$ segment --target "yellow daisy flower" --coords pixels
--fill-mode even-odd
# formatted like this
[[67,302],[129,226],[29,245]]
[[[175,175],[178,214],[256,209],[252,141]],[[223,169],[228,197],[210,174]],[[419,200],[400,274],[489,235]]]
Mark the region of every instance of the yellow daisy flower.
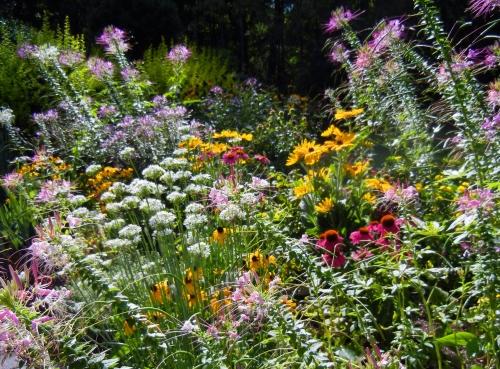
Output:
[[340,109],[336,111],[335,115],[335,119],[338,120],[347,119],[355,117],[363,113],[365,109],[361,108],[357,108],[359,109],[346,110]]
[[332,209],[334,204],[331,198],[326,198],[321,201],[321,202],[316,205],[315,204],[315,209],[318,213],[323,214],[330,212]]

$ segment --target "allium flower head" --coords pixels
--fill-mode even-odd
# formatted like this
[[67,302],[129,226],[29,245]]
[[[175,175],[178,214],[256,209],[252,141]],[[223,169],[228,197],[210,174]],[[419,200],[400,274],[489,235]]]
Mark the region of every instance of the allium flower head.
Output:
[[96,40],[97,44],[103,45],[106,53],[112,54],[116,54],[120,52],[125,52],[130,49],[130,45],[127,41],[127,37],[126,32],[116,27],[112,26],[107,26],[104,30],[102,34]]
[[167,55],[167,59],[174,63],[179,64],[183,64],[188,60],[191,55],[191,51],[184,45],[180,44],[175,46],[169,51]]
[[351,10],[341,7],[336,10],[332,12],[327,24],[325,24],[324,28],[327,33],[331,33],[336,31],[342,29],[345,24],[354,19],[360,14],[358,13],[353,13]]
[[477,17],[484,15],[486,15],[494,11],[495,9],[500,8],[500,0],[470,0],[468,5],[470,5],[468,9]]

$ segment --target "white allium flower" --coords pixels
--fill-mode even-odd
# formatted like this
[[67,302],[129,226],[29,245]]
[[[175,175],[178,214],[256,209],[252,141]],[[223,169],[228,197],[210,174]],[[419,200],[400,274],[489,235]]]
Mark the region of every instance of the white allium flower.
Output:
[[172,213],[168,211],[159,211],[149,219],[149,224],[153,229],[158,230],[167,228],[174,224],[176,220],[176,216]]
[[187,247],[187,251],[193,254],[198,254],[204,257],[206,257],[210,256],[210,245],[204,242],[200,242]]
[[158,165],[150,165],[142,171],[142,175],[146,178],[152,180],[156,180],[160,178],[165,172],[163,168]]
[[155,213],[161,210],[165,209],[165,205],[161,202],[161,200],[153,198],[147,198],[143,200],[142,200],[139,205],[139,209],[144,212]]
[[240,204],[244,206],[250,206],[255,204],[258,202],[258,198],[255,194],[251,193],[245,193],[241,196],[240,200]]
[[173,203],[179,202],[183,201],[186,197],[187,195],[184,193],[176,191],[174,191],[167,195],[167,200]]
[[186,180],[190,178],[191,178],[192,174],[190,171],[184,170],[183,170],[176,172],[174,175],[174,179],[175,181],[182,180]]
[[121,182],[114,182],[111,186],[108,191],[112,192],[118,195],[120,195],[126,192],[128,189],[127,185]]
[[169,228],[164,228],[166,229],[156,230],[154,231],[152,235],[155,238],[162,237],[166,237],[172,234],[173,234],[173,230],[172,230]]
[[109,232],[111,231],[120,229],[125,226],[126,223],[124,219],[120,218],[118,218],[113,220],[112,220],[104,224],[104,229]]
[[133,158],[135,155],[136,150],[132,147],[126,147],[119,152],[119,157],[122,159],[127,160]]
[[185,211],[186,214],[194,213],[198,213],[202,212],[205,208],[204,206],[198,203],[192,202],[194,203],[190,203],[186,206]]
[[229,222],[233,221],[237,219],[242,219],[245,217],[245,213],[240,209],[240,207],[234,204],[228,204],[228,205],[224,207],[224,208],[219,215],[219,218],[224,221]]
[[115,200],[116,198],[116,194],[112,192],[108,191],[106,191],[100,196],[100,200],[104,202],[110,202]]
[[190,184],[185,188],[185,192],[193,195],[202,193],[208,189],[208,187],[202,185],[194,184]]
[[168,184],[172,184],[175,180],[175,172],[168,170],[170,171],[165,171],[165,173],[158,179],[164,183]]
[[121,239],[117,238],[119,239],[112,239],[105,241],[104,246],[110,248],[121,248],[125,247],[132,246],[132,242],[129,240],[125,239]]
[[90,213],[89,209],[88,209],[84,207],[80,207],[78,208],[73,210],[71,213],[72,216],[80,218],[85,218],[89,217]]
[[174,156],[181,156],[185,155],[188,151],[187,149],[183,148],[179,148],[173,151],[173,153]]
[[106,207],[107,212],[112,213],[118,213],[122,211],[123,211],[123,207],[121,203],[107,203],[105,209]]
[[130,210],[138,207],[140,202],[141,201],[139,197],[131,195],[132,196],[127,196],[122,199],[121,203],[123,207]]
[[199,184],[205,184],[210,183],[212,182],[212,178],[209,174],[201,173],[203,174],[198,174],[194,176],[191,178],[192,182]]
[[88,199],[84,196],[82,195],[74,195],[69,198],[69,200],[71,205],[77,206],[82,204],[86,202],[87,200]]
[[188,214],[185,219],[183,224],[188,230],[193,229],[197,227],[206,223],[207,223],[208,219],[206,215],[202,214]]
[[120,230],[118,233],[121,238],[125,238],[129,240],[134,240],[136,237],[141,235],[142,229],[140,226],[133,224],[129,224]]
[[13,110],[9,108],[0,108],[0,126],[3,125],[9,125],[13,122],[15,117],[13,113]]
[[86,175],[91,176],[95,175],[98,172],[102,169],[102,166],[98,164],[92,164],[87,167],[85,171]]
[[183,158],[178,158],[166,157],[160,164],[163,168],[168,169],[182,168],[188,165],[188,163],[187,159]]
[[141,197],[145,197],[149,195],[155,194],[159,194],[161,192],[156,184],[147,180],[139,179],[135,178],[128,186],[128,192],[134,195]]

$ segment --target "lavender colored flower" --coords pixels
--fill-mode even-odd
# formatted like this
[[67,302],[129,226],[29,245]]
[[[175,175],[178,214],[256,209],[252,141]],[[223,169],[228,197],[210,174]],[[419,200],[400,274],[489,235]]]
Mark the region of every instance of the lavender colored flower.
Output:
[[500,82],[496,82],[491,84],[489,89],[487,93],[487,100],[489,105],[493,108],[500,106]]
[[348,59],[350,52],[346,49],[345,45],[339,42],[335,42],[332,47],[328,56],[328,58],[331,62],[336,63],[343,63],[348,60]]
[[494,11],[495,9],[500,8],[500,0],[470,0],[469,2],[469,6],[468,10],[469,10],[477,17],[481,16],[486,15]]
[[71,67],[83,61],[83,55],[79,52],[71,50],[69,50],[61,52],[58,58],[59,63],[65,66]]
[[494,138],[498,129],[500,128],[500,113],[498,113],[491,118],[487,118],[484,122],[481,127],[483,130],[488,140],[492,141]]
[[256,78],[252,77],[248,78],[244,81],[244,83],[245,85],[251,87],[256,87],[258,84],[258,82]]
[[355,62],[355,65],[357,69],[362,70],[367,69],[372,63],[374,57],[372,49],[368,47],[364,47],[360,48],[357,54]]
[[324,28],[327,33],[331,33],[342,29],[344,25],[357,17],[360,13],[353,13],[351,10],[341,7],[336,10],[332,12],[330,17],[328,21],[329,22],[325,24]]
[[0,322],[5,322],[3,321],[10,320],[14,325],[18,326],[20,322],[19,319],[16,314],[9,309],[5,308],[1,311],[0,312]]
[[38,124],[42,124],[53,123],[57,121],[59,117],[58,112],[54,109],[50,109],[45,112],[39,113],[34,113],[32,117],[34,121]]
[[175,46],[169,51],[167,55],[167,59],[174,63],[179,64],[183,64],[188,60],[191,55],[191,51],[184,45],[180,44]]
[[109,78],[113,75],[114,67],[112,62],[96,57],[94,57],[89,59],[87,63],[88,67],[93,75],[95,75],[98,79],[103,80]]
[[16,172],[13,172],[6,174],[1,180],[2,185],[6,188],[8,189],[12,189],[18,186],[22,180],[23,176],[20,174]]
[[114,115],[118,112],[116,107],[112,105],[104,105],[100,107],[97,114],[100,119],[110,117]]
[[400,19],[395,19],[388,22],[389,23],[384,23],[382,27],[373,33],[371,41],[369,42],[369,46],[377,53],[382,51],[388,47],[394,40],[400,39],[403,37],[405,28]]
[[122,70],[121,71],[120,73],[123,79],[128,82],[133,80],[137,78],[139,75],[139,71],[136,69],[132,67],[127,67]]
[[55,200],[57,195],[63,193],[68,193],[71,188],[71,182],[64,180],[59,180],[55,181],[49,180],[44,182],[36,198],[37,201],[45,203],[50,202]]
[[470,213],[474,212],[479,209],[481,209],[487,212],[491,211],[495,205],[494,201],[495,197],[495,193],[488,189],[483,189],[479,188],[474,190],[464,192],[464,195],[457,200],[458,210],[466,213]]
[[127,41],[127,37],[126,32],[116,27],[112,26],[109,26],[104,29],[102,34],[97,38],[96,42],[99,44],[104,46],[106,53],[113,54],[122,53],[127,51],[130,49],[130,45]]
[[223,91],[222,87],[221,87],[217,85],[215,86],[214,86],[210,89],[210,93],[214,94],[215,95],[219,95],[223,93]]
[[20,46],[17,51],[17,54],[20,58],[25,59],[32,57],[38,50],[38,47],[35,45],[28,44],[24,44]]

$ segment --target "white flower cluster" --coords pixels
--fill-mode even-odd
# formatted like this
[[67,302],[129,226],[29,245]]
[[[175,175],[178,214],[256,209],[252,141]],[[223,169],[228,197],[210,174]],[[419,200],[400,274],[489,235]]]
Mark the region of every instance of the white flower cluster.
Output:
[[159,211],[149,219],[149,225],[155,230],[163,230],[170,227],[174,224],[176,220],[176,216],[172,213],[167,211]]
[[165,171],[161,166],[157,165],[150,165],[142,171],[142,175],[147,179],[152,180],[157,180],[165,174]]
[[118,232],[119,236],[126,239],[133,240],[137,237],[141,235],[142,229],[140,226],[133,224],[129,224],[123,228]]
[[189,203],[185,208],[185,213],[187,214],[191,214],[203,212],[203,211],[205,208],[204,206],[198,203],[192,202],[193,203]]
[[174,191],[167,195],[167,200],[173,203],[178,203],[183,201],[187,196],[186,194],[178,191]]
[[162,186],[154,183],[147,180],[139,179],[134,179],[127,187],[128,192],[131,194],[136,195],[140,197],[145,197],[151,195],[159,195],[166,189]]
[[98,164],[92,164],[87,167],[85,171],[86,175],[91,176],[95,175],[98,172],[102,169],[102,166]]
[[154,198],[146,198],[140,202],[139,207],[140,210],[147,213],[155,213],[164,209],[165,209],[165,205],[163,204],[161,200]]
[[187,167],[188,163],[187,159],[183,158],[178,158],[166,157],[160,164],[163,168],[168,169],[174,169]]
[[221,212],[219,215],[220,219],[226,222],[231,222],[240,219],[240,220],[244,218],[245,214],[238,205],[232,204],[228,204]]
[[209,221],[208,220],[207,216],[203,214],[188,214],[185,219],[183,223],[185,227],[189,230],[191,230],[195,229],[200,226],[205,224]]
[[197,254],[201,256],[206,257],[210,256],[210,245],[204,242],[198,242],[188,247],[187,250],[188,252],[193,254]]

